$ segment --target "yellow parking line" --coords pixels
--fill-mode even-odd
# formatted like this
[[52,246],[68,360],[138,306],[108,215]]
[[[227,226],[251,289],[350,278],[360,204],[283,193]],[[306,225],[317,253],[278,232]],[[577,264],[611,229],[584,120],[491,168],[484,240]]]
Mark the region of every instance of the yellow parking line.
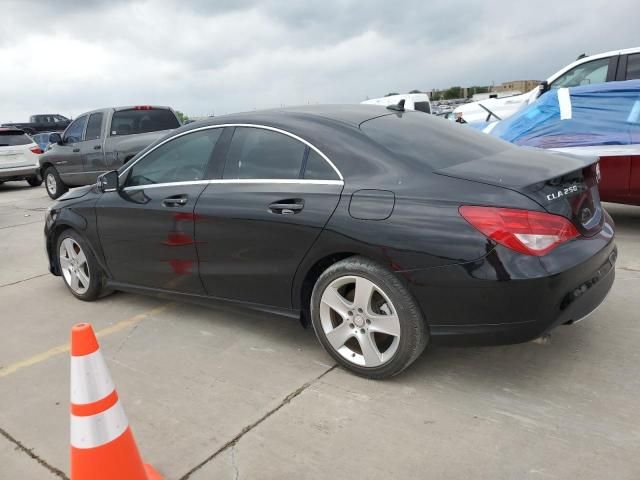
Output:
[[[59,354],[70,352],[70,344],[66,344],[57,346],[26,359],[12,364],[0,369],[0,378],[5,377],[14,373],[19,370],[41,363]],[[157,315],[164,312],[176,304],[168,303],[118,322],[111,326],[95,332],[98,338],[110,335],[139,323],[150,316]]]

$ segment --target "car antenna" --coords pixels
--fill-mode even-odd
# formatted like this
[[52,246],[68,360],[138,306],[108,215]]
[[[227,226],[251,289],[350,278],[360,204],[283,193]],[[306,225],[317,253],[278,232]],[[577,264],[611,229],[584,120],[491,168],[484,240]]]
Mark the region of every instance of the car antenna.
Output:
[[403,99],[396,104],[388,105],[386,108],[390,110],[402,112],[406,111],[405,110],[404,106],[405,104],[405,100]]

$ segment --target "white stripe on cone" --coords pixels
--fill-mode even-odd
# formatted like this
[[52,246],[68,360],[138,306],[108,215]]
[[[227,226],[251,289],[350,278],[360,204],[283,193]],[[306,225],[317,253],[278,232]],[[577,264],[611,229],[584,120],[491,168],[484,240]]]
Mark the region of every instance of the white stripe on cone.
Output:
[[71,446],[76,448],[83,449],[95,448],[111,442],[124,433],[128,426],[128,421],[120,401],[117,401],[112,407],[101,413],[89,416],[79,416],[71,415]]
[[71,356],[71,404],[81,405],[95,402],[101,400],[113,392],[115,388],[108,369],[103,357],[99,349],[91,354],[80,356]]

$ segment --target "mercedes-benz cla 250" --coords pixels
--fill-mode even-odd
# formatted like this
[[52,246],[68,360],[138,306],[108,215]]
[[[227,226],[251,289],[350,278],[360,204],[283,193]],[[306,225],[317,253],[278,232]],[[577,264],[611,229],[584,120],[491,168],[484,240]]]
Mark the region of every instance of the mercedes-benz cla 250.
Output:
[[378,379],[400,373],[419,356],[427,344],[506,344],[532,340],[560,325],[578,321],[593,311],[605,298],[613,283],[616,254],[613,222],[599,202],[597,161],[524,149],[422,113],[361,106],[321,106],[237,114],[194,123],[174,131],[147,148],[118,170],[102,175],[96,185],[70,191],[47,211],[46,242],[51,272],[62,277],[73,296],[91,301],[111,290],[122,290],[203,303],[231,303],[296,317],[311,323],[321,344],[340,365],[360,375]]

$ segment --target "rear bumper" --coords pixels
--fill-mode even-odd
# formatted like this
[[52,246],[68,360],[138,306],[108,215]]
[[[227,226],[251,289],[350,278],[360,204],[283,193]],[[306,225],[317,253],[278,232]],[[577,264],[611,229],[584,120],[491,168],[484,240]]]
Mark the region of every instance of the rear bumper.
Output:
[[19,180],[36,175],[38,170],[38,167],[34,165],[30,165],[28,166],[21,166],[17,167],[5,168],[0,167],[0,180],[5,181],[15,180]]
[[576,322],[589,315],[604,301],[614,282],[617,251],[613,237],[613,227],[609,222],[602,233],[591,239],[577,241],[560,247],[546,257],[530,257],[517,254],[503,247],[498,247],[482,259],[476,262],[414,272],[404,272],[430,326],[432,344],[456,346],[513,344],[533,340],[562,324]]

